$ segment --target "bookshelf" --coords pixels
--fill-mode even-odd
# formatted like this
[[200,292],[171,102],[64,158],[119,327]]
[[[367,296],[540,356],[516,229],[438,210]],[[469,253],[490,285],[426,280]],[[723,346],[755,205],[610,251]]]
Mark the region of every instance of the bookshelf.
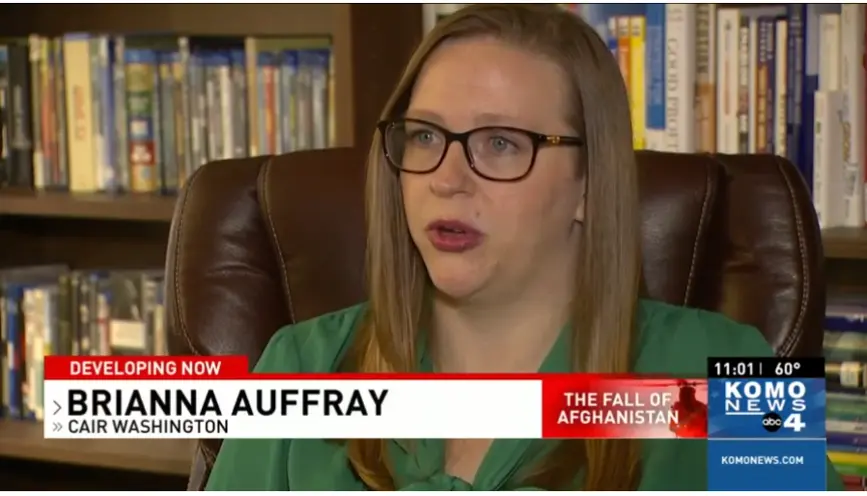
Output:
[[823,238],[825,254],[826,259],[861,260],[867,260],[867,229],[849,228],[832,228],[826,229],[823,233]]
[[[379,114],[412,52],[422,36],[422,5],[281,4],[189,5],[46,5],[4,4],[0,6],[0,39],[36,34],[49,37],[78,32],[110,35],[239,36],[295,38],[326,37],[330,39],[333,93],[334,145],[368,147]],[[0,190],[0,268],[61,263],[77,269],[115,269],[161,267],[165,262],[169,227],[175,204],[175,196],[150,194],[74,194],[52,191],[32,191],[8,188]],[[185,489],[195,443],[184,440],[43,440],[42,423],[0,418],[0,478],[5,489],[112,489],[116,490]]]
[[117,195],[89,194],[70,195],[62,192],[43,192],[29,193],[9,191],[2,194],[2,203],[0,203],[0,215],[6,215],[49,218],[137,221],[171,222],[175,201],[173,196],[136,195],[132,194]]

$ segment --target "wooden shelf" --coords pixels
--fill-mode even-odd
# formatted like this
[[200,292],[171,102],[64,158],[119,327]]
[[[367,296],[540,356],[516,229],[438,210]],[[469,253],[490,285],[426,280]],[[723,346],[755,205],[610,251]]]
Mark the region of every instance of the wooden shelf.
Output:
[[0,420],[0,456],[12,458],[98,467],[110,469],[131,470],[168,475],[185,476],[189,474],[195,442],[191,440],[145,440],[43,439],[43,424],[39,422]]
[[262,36],[273,35],[283,36],[334,35],[342,29],[341,17],[349,6],[338,4],[220,4],[203,6],[195,4],[105,4],[101,5],[71,4],[56,5],[53,10],[34,4],[8,4],[3,6],[0,18],[0,31],[5,36],[26,36],[30,34],[58,35],[70,32],[87,32],[117,34],[141,33],[146,34],[172,33],[196,35],[246,35],[252,33]]
[[175,197],[146,195],[117,195],[95,194],[79,195],[60,192],[26,192],[0,191],[0,215],[9,215],[58,218],[72,218],[102,220],[153,221],[170,222],[174,211]]
[[826,259],[836,259],[867,260],[867,229],[863,228],[832,228],[823,230],[823,236],[824,254]]

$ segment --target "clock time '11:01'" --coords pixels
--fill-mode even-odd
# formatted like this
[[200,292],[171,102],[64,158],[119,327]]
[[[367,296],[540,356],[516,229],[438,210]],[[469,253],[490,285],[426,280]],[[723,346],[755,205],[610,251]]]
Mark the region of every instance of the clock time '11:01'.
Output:
[[741,361],[735,362],[725,361],[723,362],[717,361],[713,364],[716,369],[716,375],[722,377],[740,376],[745,377],[749,377],[762,376],[762,364],[751,361]]

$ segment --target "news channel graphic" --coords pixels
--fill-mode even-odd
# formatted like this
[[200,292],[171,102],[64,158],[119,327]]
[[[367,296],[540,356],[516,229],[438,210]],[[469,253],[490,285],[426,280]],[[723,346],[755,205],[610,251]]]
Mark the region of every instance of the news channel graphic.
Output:
[[725,357],[708,359],[709,420],[708,425],[708,489],[728,491],[785,490],[827,490],[827,467],[825,429],[825,393],[824,358],[763,358]]
[[543,437],[547,439],[627,439],[706,438],[708,389],[707,382],[703,380],[682,380],[676,379],[575,374],[551,377],[545,376],[543,383]]
[[447,376],[431,374],[372,376],[345,374],[250,374],[244,357],[76,357],[51,356],[45,358],[44,404],[46,437],[121,439],[159,438],[311,438],[326,439],[371,438],[417,439],[478,438],[536,439],[543,438],[651,438],[704,437],[707,417],[707,383],[671,380],[577,374],[477,375]]

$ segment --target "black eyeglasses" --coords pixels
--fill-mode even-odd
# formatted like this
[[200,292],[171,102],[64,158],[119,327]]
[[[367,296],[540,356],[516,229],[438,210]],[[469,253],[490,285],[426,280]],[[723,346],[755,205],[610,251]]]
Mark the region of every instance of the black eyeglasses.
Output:
[[378,127],[387,159],[392,166],[403,172],[418,174],[432,173],[440,166],[452,142],[460,142],[469,166],[479,176],[492,181],[509,182],[518,181],[526,177],[533,168],[539,148],[543,146],[584,146],[584,140],[578,137],[541,134],[523,129],[510,127],[481,127],[461,133],[455,133],[429,122],[413,119],[400,119],[378,122]]

